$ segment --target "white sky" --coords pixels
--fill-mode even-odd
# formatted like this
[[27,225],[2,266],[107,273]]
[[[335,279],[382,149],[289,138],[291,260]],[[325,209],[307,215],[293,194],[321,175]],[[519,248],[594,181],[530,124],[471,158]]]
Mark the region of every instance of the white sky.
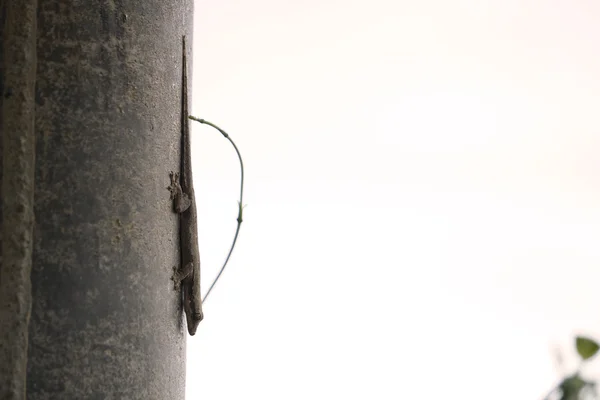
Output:
[[[245,214],[239,241],[227,270],[204,306],[205,317],[196,336],[188,340],[188,399],[462,399],[540,399],[561,377],[552,353],[557,346],[564,354],[568,368],[575,362],[571,342],[576,332],[600,336],[600,192],[598,188],[600,132],[600,3],[594,0],[493,0],[247,1],[196,1],[193,72],[193,113],[226,129],[243,153],[246,169]],[[214,277],[227,252],[236,225],[239,169],[235,152],[217,131],[205,126],[193,126],[194,179],[197,189],[204,291]]]

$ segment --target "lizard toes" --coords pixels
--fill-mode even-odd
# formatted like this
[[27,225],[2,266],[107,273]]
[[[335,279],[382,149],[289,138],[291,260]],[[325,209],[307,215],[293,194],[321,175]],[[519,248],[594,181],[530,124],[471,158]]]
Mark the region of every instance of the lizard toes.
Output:
[[173,281],[174,287],[175,290],[179,289],[181,282],[178,271],[178,267],[174,265],[173,269],[173,273],[170,279]]

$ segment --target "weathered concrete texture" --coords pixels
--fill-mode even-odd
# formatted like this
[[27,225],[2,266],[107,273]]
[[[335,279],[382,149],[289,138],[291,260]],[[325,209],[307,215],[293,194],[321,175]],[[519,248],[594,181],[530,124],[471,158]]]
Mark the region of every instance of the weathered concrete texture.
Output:
[[28,399],[183,399],[185,374],[185,328],[181,319],[180,301],[170,279],[173,267],[179,263],[176,215],[169,200],[169,170],[179,170],[181,83],[181,41],[184,34],[191,38],[192,1],[166,2],[159,0],[124,0],[114,2],[39,0],[36,135],[35,236],[32,273],[33,303],[30,326],[27,386]]
[[0,54],[0,110],[0,194],[0,385],[0,400],[20,400],[26,398],[26,375],[28,340],[28,327],[32,300],[30,279],[32,260],[34,209],[34,186],[35,136],[34,132],[36,53],[36,0],[0,2],[0,36],[2,40]]

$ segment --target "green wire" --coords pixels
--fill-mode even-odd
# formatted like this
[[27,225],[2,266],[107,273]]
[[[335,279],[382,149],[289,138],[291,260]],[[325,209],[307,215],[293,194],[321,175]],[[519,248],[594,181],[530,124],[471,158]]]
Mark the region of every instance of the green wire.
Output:
[[222,274],[229,260],[236,243],[242,222],[243,207],[243,197],[244,175],[244,169],[241,155],[236,145],[226,132],[214,124],[206,120],[189,115],[188,118],[194,121],[209,125],[216,129],[227,139],[231,142],[238,156],[240,162],[241,172],[240,197],[239,196],[238,207],[237,228],[233,239],[231,247],[224,263],[216,277],[210,286],[202,301],[204,303]]

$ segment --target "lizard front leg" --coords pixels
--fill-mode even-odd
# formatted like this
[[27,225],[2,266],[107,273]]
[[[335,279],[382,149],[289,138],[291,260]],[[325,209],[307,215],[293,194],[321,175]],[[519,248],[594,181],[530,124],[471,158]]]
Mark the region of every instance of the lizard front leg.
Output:
[[174,289],[177,290],[180,288],[182,282],[187,278],[192,276],[193,272],[193,263],[189,263],[180,267],[174,266],[173,269],[173,273],[171,279],[174,284]]

